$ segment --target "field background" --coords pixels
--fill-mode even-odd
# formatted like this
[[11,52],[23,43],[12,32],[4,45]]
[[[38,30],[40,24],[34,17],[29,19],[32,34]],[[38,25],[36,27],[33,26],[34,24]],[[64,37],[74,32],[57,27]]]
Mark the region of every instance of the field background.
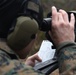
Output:
[[[76,0],[41,0],[42,6],[43,6],[44,16],[45,18],[47,16],[47,12],[48,14],[51,10],[51,7],[54,6],[55,6],[59,9],[63,9],[67,11],[67,12],[70,11],[76,10]],[[45,34],[46,33],[40,31],[39,30],[37,39],[33,47],[31,52],[28,54],[31,55],[37,52],[38,51],[41,44],[42,40],[46,39]],[[59,69],[55,70],[52,74],[49,75],[59,75],[58,70]]]

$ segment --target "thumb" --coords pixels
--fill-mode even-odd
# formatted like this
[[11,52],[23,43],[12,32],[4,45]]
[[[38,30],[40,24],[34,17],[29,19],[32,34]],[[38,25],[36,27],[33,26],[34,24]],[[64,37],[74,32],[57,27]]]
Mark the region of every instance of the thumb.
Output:
[[35,61],[36,60],[40,62],[42,61],[40,57],[39,57],[37,53],[35,54],[31,57],[32,59],[31,60]]

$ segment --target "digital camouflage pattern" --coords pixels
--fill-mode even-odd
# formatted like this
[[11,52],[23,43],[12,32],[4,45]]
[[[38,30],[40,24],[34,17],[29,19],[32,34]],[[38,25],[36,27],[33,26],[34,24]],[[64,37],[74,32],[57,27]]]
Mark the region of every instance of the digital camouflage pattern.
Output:
[[[5,52],[2,50],[0,50],[0,75],[44,75],[42,73],[34,71],[35,70],[31,67],[26,65],[22,62],[20,61],[22,60],[16,59],[11,59],[9,55]],[[76,44],[74,43],[64,43],[66,44],[61,44],[57,49],[58,53],[58,57],[59,67],[60,75],[76,75]]]
[[59,59],[58,57],[59,64],[59,67],[60,75],[76,75],[76,44],[74,43],[63,43],[58,50],[59,50],[59,57],[58,55]]
[[9,55],[8,55],[4,52],[1,50],[0,51],[0,75],[44,75],[38,72],[35,72],[32,67],[26,65],[19,60],[15,59],[12,60]]

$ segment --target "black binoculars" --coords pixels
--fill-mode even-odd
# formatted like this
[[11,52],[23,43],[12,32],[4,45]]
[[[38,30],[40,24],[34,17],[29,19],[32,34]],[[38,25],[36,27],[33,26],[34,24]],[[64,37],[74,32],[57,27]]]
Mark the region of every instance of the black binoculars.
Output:
[[[42,24],[40,28],[41,31],[47,31],[51,30],[51,27],[52,23],[51,25],[52,18],[52,14],[50,12],[47,16],[47,18],[44,18]],[[76,19],[76,11],[70,11],[66,13],[68,13],[69,21],[70,19],[70,14],[73,13]],[[75,30],[76,32],[76,28],[75,26]],[[75,24],[76,26],[76,21]]]

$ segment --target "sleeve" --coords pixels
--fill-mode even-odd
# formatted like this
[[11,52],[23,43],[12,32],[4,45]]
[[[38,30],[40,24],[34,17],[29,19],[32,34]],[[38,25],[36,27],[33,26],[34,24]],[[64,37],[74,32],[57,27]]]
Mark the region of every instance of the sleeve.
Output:
[[44,75],[42,73],[34,71],[34,69],[32,67],[28,66],[21,62],[17,60],[13,60],[9,59],[10,58],[5,55],[6,54],[1,54],[0,52],[0,75]]
[[60,75],[76,75],[76,44],[75,43],[67,42],[65,43],[64,43],[59,46],[58,47],[57,49],[58,57],[59,69]]

